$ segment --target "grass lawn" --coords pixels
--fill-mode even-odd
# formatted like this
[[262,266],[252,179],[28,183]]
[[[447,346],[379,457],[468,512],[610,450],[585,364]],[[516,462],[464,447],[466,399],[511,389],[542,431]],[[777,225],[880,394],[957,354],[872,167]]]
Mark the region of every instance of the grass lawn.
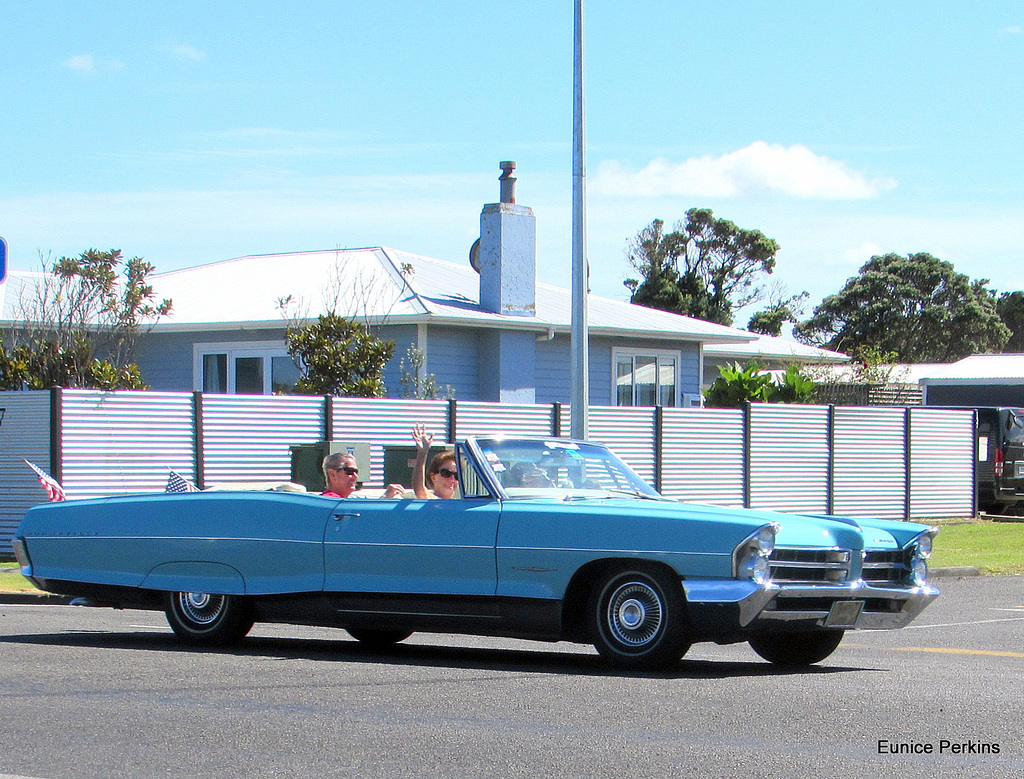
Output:
[[39,592],[31,583],[21,576],[17,569],[17,563],[12,559],[0,559],[0,592]]
[[[933,556],[930,562],[931,568],[944,567],[974,566],[986,574],[1024,574],[1024,522],[998,522],[975,520],[966,522],[936,522],[941,530],[936,540]],[[19,574],[16,562],[11,558],[1,558],[0,563],[0,592],[36,591],[34,587]]]
[[995,522],[986,520],[961,523],[936,523],[941,529],[935,541],[933,556],[929,562],[931,567],[972,566],[987,574],[1024,574],[1024,522]]

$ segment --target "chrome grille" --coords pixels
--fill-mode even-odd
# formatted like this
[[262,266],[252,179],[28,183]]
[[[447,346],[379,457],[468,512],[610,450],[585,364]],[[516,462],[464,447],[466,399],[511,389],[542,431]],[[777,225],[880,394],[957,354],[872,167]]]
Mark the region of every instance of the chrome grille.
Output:
[[845,581],[849,579],[852,555],[849,549],[808,549],[776,547],[769,557],[773,581],[802,582],[824,582],[829,583]]
[[907,578],[911,569],[912,561],[912,550],[906,549],[902,550],[878,551],[865,551],[862,576],[866,582],[901,583]]

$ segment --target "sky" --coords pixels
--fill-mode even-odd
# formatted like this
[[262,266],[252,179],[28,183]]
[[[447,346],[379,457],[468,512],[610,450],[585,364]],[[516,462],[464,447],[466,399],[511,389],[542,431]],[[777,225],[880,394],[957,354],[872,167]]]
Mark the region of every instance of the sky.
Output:
[[[475,0],[363,0],[118,2],[114,0],[0,0],[0,235],[7,239],[11,269],[39,270],[40,258],[78,255],[87,248],[118,248],[165,271],[253,254],[381,245],[466,264],[483,205],[498,200],[499,161],[517,161],[517,203],[532,207],[537,217],[539,278],[562,287],[571,286],[573,1],[544,0],[492,3]],[[769,1],[585,0],[585,63],[588,254],[593,293],[626,300],[627,242],[656,217],[672,225],[696,206],[775,239],[781,246],[771,281],[778,294],[810,293],[806,316],[874,254],[928,252],[1000,291],[1024,289],[1024,3],[999,0]]]

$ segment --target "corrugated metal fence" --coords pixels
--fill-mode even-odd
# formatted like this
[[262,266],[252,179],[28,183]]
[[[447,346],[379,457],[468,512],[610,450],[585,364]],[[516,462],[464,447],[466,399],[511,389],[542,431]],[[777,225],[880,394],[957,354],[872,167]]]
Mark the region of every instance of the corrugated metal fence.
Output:
[[[382,485],[384,445],[411,445],[410,428],[423,422],[441,440],[498,433],[536,436],[567,434],[570,407],[466,402],[142,392],[107,393],[85,390],[55,390],[51,392],[0,392],[0,551],[4,551],[24,510],[46,497],[20,459],[24,457],[51,471],[72,499],[163,490],[170,469],[205,487],[218,482],[284,480],[290,477],[290,446],[328,439],[371,442],[370,486]],[[593,407],[590,418],[591,439],[606,443],[666,495],[685,500],[788,511],[911,519],[974,515],[974,413],[939,409],[767,405],[757,404],[743,410]]]
[[51,469],[50,452],[50,409],[51,395],[44,392],[2,392],[0,396],[0,486],[0,554],[10,554],[10,540],[23,515],[31,506],[46,500],[46,494],[24,462],[23,458],[46,470]]

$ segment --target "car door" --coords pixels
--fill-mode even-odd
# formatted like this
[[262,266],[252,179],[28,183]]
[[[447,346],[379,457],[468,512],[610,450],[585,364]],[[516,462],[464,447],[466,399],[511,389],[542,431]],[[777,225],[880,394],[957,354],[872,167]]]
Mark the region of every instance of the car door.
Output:
[[326,528],[324,540],[325,591],[341,593],[404,593],[445,596],[495,596],[497,583],[495,549],[500,503],[488,498],[459,498],[446,500],[340,500]]

